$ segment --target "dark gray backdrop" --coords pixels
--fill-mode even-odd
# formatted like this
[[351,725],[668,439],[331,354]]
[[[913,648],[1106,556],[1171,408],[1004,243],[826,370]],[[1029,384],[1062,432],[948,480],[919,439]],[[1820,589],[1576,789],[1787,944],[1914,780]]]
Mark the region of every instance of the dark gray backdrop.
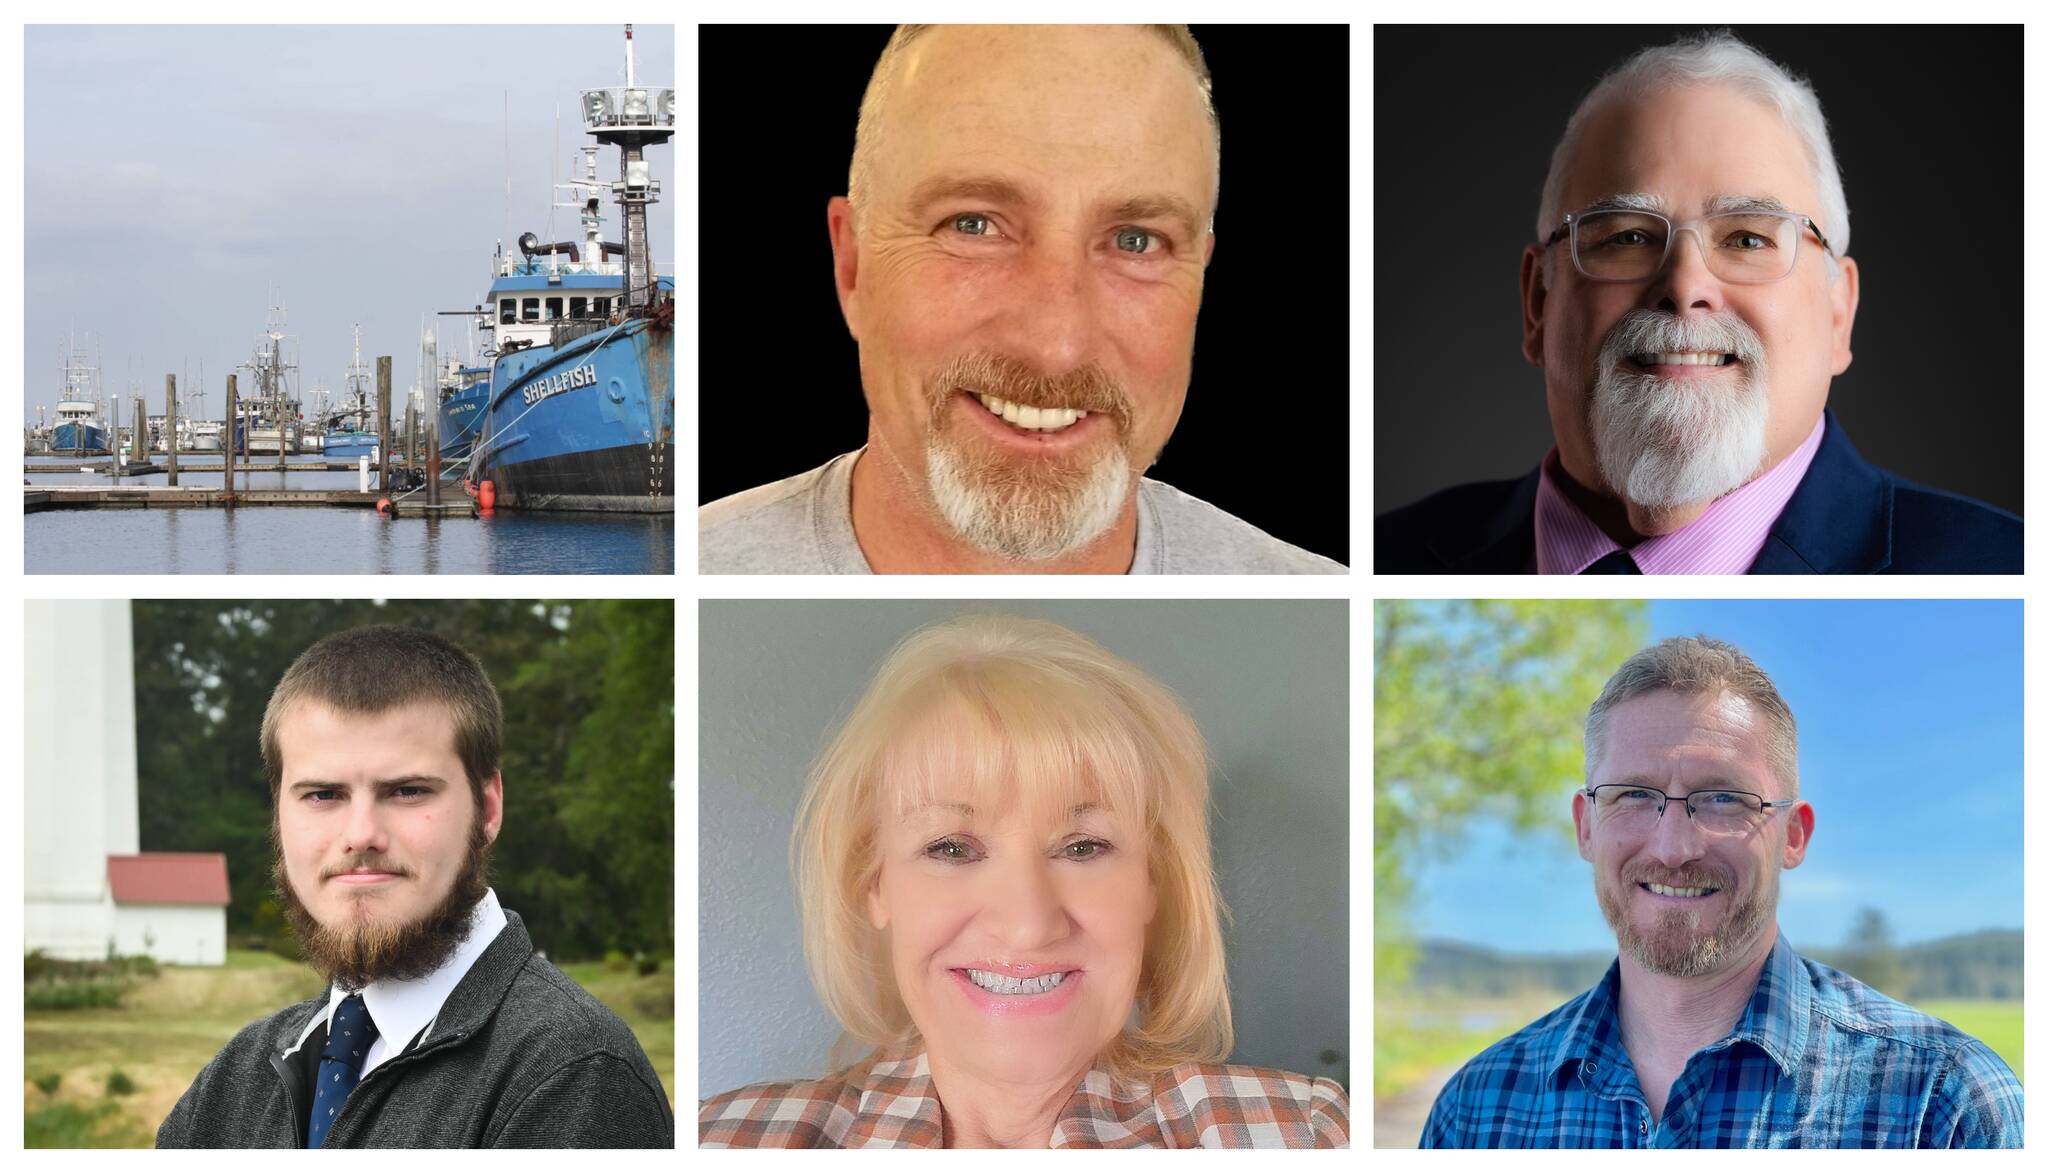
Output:
[[[1813,82],[1824,106],[1845,186],[1862,286],[1850,369],[1832,382],[1829,404],[1864,457],[1912,480],[2022,510],[2021,35],[2019,28],[1807,28],[1736,27],[1746,41]],[[1518,477],[1529,471],[1552,443],[1541,372],[1520,357],[1518,271],[1553,148],[1571,112],[1600,75],[1637,49],[1695,30],[1686,27],[1380,28],[1375,29],[1375,513],[1385,512],[1457,483]],[[1398,231],[1403,209],[1429,209],[1425,231]]]
[[1218,878],[1236,919],[1225,929],[1237,1041],[1232,1061],[1336,1078],[1350,1090],[1348,991],[1347,617],[1344,601],[706,601],[700,611],[699,1095],[708,1095],[753,1082],[822,1076],[837,1026],[819,1005],[806,975],[788,869],[788,837],[808,768],[894,644],[919,626],[965,613],[998,613],[1046,619],[1068,626],[1132,661],[1178,693],[1205,736],[1212,759],[1212,837]]

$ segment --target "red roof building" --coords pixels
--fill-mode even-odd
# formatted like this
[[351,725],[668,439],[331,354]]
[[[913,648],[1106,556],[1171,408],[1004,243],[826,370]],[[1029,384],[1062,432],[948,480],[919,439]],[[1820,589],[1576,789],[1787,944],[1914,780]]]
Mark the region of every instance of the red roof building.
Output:
[[226,906],[231,902],[224,853],[179,853],[159,852],[130,855],[108,855],[107,866],[112,898],[116,904],[178,904]]

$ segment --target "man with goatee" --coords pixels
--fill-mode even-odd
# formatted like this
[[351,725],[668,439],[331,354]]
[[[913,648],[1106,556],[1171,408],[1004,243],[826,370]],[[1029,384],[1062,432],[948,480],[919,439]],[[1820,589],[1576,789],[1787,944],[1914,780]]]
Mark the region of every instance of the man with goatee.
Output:
[[[1586,784],[1572,799],[1579,849],[1592,866],[1598,903],[1617,937],[1620,955],[1598,986],[1484,1051],[1452,1077],[1430,1112],[1422,1147],[1724,1148],[1731,1147],[2021,1147],[2023,1106],[2020,1085],[2007,1065],[1981,1041],[1794,952],[1775,924],[1780,874],[1804,861],[1816,825],[1813,806],[1799,798],[1796,724],[1770,677],[1735,646],[1702,637],[1670,639],[1634,655],[1609,680],[1585,720]],[[1929,790],[1927,815],[1941,818],[1939,795]]]
[[502,908],[487,882],[489,854],[506,814],[499,762],[503,718],[498,695],[474,657],[443,638],[398,626],[373,626],[330,635],[303,653],[278,683],[263,718],[261,742],[275,803],[273,878],[307,960],[331,982],[327,992],[244,1028],[202,1071],[158,1130],[158,1147],[672,1147],[675,1125],[665,1092],[639,1044],[618,1017],[538,955],[518,914]]

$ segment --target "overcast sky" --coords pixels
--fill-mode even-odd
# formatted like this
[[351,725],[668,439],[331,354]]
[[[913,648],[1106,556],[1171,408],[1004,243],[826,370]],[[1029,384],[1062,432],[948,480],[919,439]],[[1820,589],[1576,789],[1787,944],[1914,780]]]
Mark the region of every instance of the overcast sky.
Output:
[[[341,392],[354,323],[362,324],[365,364],[391,354],[395,401],[415,379],[421,314],[468,307],[484,300],[495,242],[506,233],[506,101],[510,106],[511,227],[507,247],[525,230],[551,240],[581,239],[574,210],[557,210],[549,237],[550,179],[585,142],[576,96],[581,88],[624,84],[623,27],[619,26],[30,26],[26,27],[24,420],[55,404],[67,328],[98,334],[106,392],[126,397],[131,377],[140,382],[152,413],[162,412],[164,376],[205,362],[207,415],[222,416],[226,373],[249,357],[265,321],[267,288],[276,290],[300,349],[299,387]],[[649,211],[652,254],[665,267],[675,259],[674,145],[648,150],[662,200]],[[676,84],[674,26],[635,26],[636,80],[654,87]],[[598,156],[601,181],[618,178],[618,150],[605,145]],[[617,206],[604,196],[605,239],[620,240]],[[460,343],[462,319],[443,319],[444,349]]]

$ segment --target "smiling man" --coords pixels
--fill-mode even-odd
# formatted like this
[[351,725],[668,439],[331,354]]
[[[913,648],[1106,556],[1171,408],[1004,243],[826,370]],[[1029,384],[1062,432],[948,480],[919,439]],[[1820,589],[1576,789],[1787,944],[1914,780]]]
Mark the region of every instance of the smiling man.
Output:
[[1171,435],[1186,398],[1218,189],[1219,136],[1203,55],[1185,26],[953,27],[901,25],[879,58],[862,103],[847,197],[830,200],[827,213],[838,298],[858,351],[870,422],[865,446],[810,472],[726,498],[700,509],[700,570],[709,573],[1342,573],[1342,565],[1287,544],[1208,504],[1144,476]]
[[665,1091],[637,1041],[617,1016],[539,956],[518,914],[502,908],[487,883],[490,853],[506,815],[499,757],[503,723],[497,693],[472,655],[437,635],[402,627],[372,626],[328,636],[300,655],[274,690],[262,722],[262,748],[275,802],[274,883],[308,962],[330,982],[326,993],[244,1028],[197,1077],[157,1132],[158,1147],[670,1147],[675,1126]]
[[2023,1099],[2012,1070],[1980,1041],[1792,951],[1775,924],[1781,873],[1803,862],[1815,831],[1814,808],[1799,797],[1796,723],[1769,676],[1732,645],[1702,637],[1669,639],[1628,659],[1608,682],[1585,719],[1586,785],[1572,798],[1580,854],[1592,864],[1595,898],[1618,940],[1620,956],[1595,988],[1482,1052],[1445,1085],[1425,1126],[1422,1147],[2020,1147]]
[[1863,461],[1826,405],[1832,379],[1848,369],[1862,274],[1849,255],[1849,210],[1818,98],[1811,87],[1726,32],[1644,50],[1603,79],[1577,107],[1553,153],[1533,241],[1521,253],[1522,355],[1542,370],[1556,447],[1520,480],[1457,486],[1376,519],[1376,572],[1705,573],[2020,573],[2021,521],[1994,507],[1910,483]]

